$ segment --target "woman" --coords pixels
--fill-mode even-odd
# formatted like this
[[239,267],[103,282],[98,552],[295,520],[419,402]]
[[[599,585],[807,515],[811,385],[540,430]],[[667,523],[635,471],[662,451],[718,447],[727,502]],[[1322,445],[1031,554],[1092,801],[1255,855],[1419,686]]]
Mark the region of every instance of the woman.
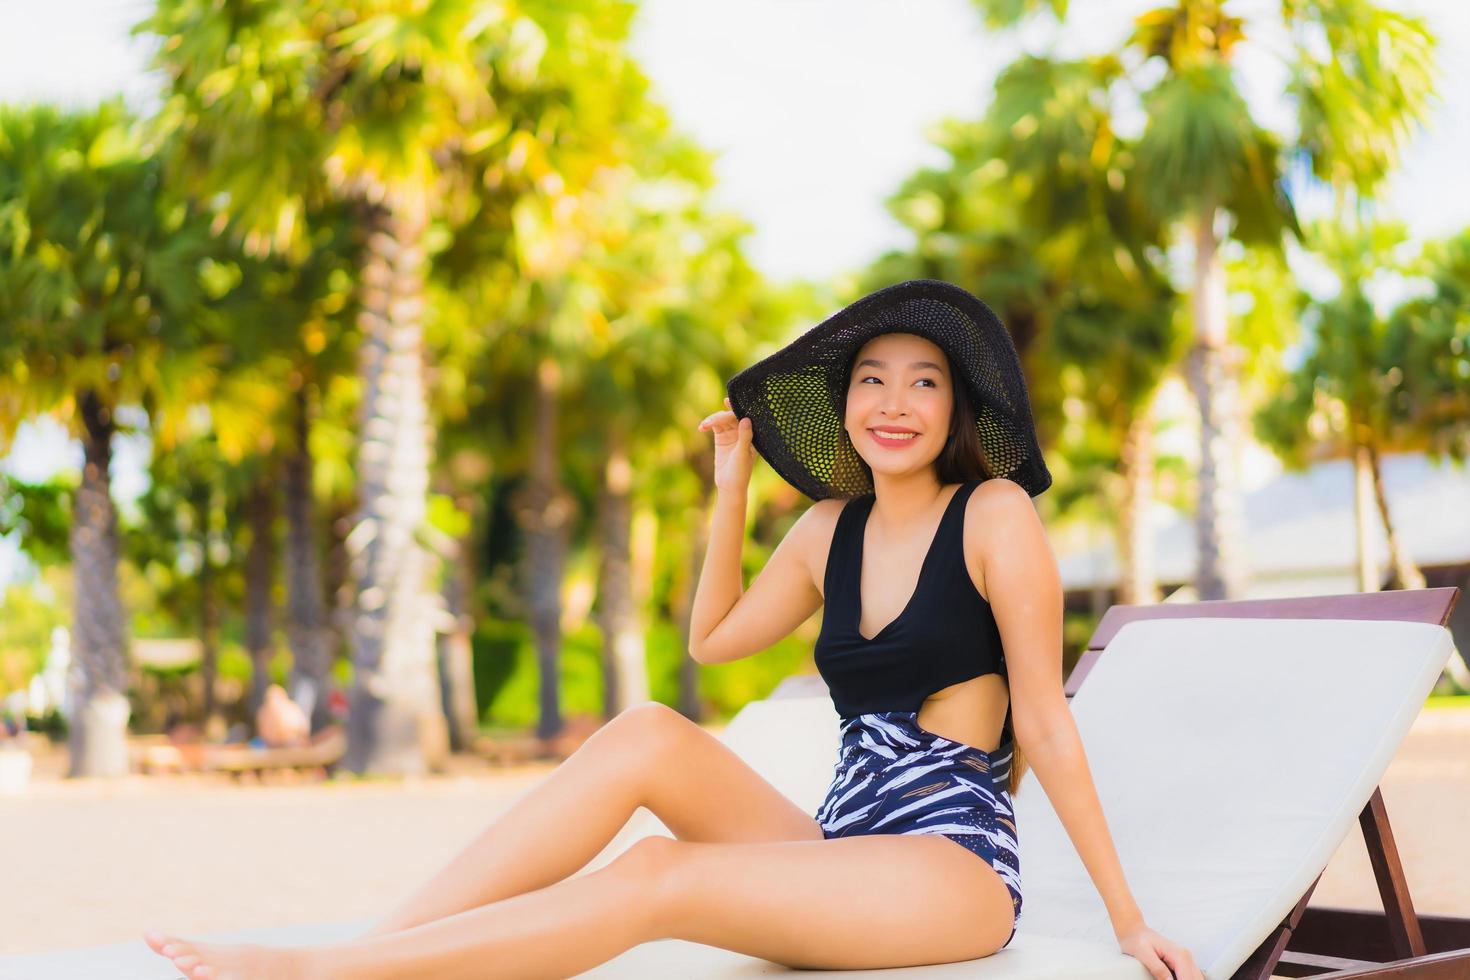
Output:
[[[680,937],[803,968],[870,969],[966,960],[992,954],[1010,941],[1022,905],[1011,794],[1023,747],[1107,904],[1120,947],[1161,980],[1203,980],[1189,952],[1150,929],[1128,891],[1062,690],[1060,671],[1061,598],[1056,566],[1029,498],[1051,482],[1037,447],[1016,353],[999,321],[979,300],[950,284],[921,280],[889,287],[858,301],[731,381],[725,410],[699,423],[714,438],[716,495],[709,543],[691,617],[691,654],[703,663],[724,663],[757,653],[788,634],[828,602],[815,656],[842,719],[842,749],[830,788],[816,815],[803,812],[714,736],[657,702],[635,706],[608,723],[395,912],[359,940],[302,949],[204,945],[146,933],[149,944],[197,980],[242,977],[567,977],[590,969],[645,941]],[[739,569],[754,449],[785,478],[817,500],[794,524],[747,591]],[[647,806],[675,835],[646,837],[594,872],[577,875],[640,806]],[[857,915],[848,896],[883,896],[877,915],[865,897]]]

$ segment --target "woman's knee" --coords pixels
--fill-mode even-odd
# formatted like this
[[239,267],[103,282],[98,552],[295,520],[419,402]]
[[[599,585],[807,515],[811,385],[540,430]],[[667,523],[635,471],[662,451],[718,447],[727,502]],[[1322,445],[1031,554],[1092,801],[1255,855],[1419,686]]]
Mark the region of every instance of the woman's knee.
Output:
[[688,733],[693,723],[675,710],[657,701],[645,701],[625,709],[606,726],[609,735],[624,743],[624,748],[642,762],[652,761],[651,754],[668,750],[677,744],[680,738]]
[[676,839],[660,835],[650,835],[634,841],[608,865],[604,871],[627,882],[630,898],[646,915],[645,927],[657,938],[667,931],[670,913],[677,904],[676,892],[679,868],[688,847]]
[[596,773],[600,779],[609,779],[636,794],[635,805],[645,806],[652,791],[651,782],[666,770],[666,760],[678,754],[693,724],[677,712],[657,702],[650,701],[631,706],[595,732],[563,765]]
[[621,864],[625,872],[650,880],[666,876],[677,862],[676,854],[681,848],[681,842],[665,835],[651,834],[634,840],[615,860]]

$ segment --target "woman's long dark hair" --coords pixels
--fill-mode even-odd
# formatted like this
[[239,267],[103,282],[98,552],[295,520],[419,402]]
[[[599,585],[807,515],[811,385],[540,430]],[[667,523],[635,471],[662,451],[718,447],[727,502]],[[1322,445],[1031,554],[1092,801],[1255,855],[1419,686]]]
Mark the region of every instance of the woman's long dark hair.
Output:
[[[937,479],[941,485],[991,479],[995,474],[980,438],[973,401],[964,378],[946,352],[953,395],[951,416],[946,441],[934,463]],[[999,745],[1011,744],[1013,753],[1007,786],[1008,792],[1014,795],[1027,767],[1019,745],[1014,736],[1009,702]],[[872,469],[856,450],[843,426],[844,453],[866,474],[868,484],[872,485]],[[846,391],[838,408],[839,418],[845,418]]]

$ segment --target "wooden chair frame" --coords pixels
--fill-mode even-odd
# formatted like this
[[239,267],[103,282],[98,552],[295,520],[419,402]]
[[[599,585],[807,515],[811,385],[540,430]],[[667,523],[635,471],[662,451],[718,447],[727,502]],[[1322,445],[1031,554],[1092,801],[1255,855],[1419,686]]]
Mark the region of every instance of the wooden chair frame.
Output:
[[[1381,793],[1377,788],[1358,817],[1383,904],[1384,912],[1307,905],[1320,877],[1320,873],[1288,914],[1234,973],[1230,980],[1267,980],[1271,977],[1317,977],[1326,980],[1404,980],[1465,980],[1470,977],[1470,918],[1416,914]],[[1115,605],[1107,609],[1063,688],[1068,699],[1075,694],[1118,630],[1134,620],[1191,617],[1384,620],[1447,624],[1461,590],[1457,586],[1324,596],[1253,600],[1223,600],[1145,605]],[[813,696],[827,691],[819,675],[793,676],[778,686],[772,697]]]

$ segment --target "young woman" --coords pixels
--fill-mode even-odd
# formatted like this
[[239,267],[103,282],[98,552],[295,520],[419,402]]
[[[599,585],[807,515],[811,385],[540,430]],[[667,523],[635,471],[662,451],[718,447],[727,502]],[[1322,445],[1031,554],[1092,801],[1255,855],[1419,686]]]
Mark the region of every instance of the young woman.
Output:
[[[1125,882],[1061,686],[1061,592],[1055,563],[1030,498],[1051,482],[1038,450],[1014,347],[989,308],[956,286],[924,280],[891,286],[853,304],[731,381],[727,407],[699,423],[715,440],[716,495],[710,539],[691,619],[691,654],[703,663],[725,663],[765,650],[826,605],[815,657],[841,718],[842,748],[830,788],[816,815],[805,813],[714,736],[653,701],[627,710],[600,730],[387,919],[356,941],[298,949],[205,945],[146,933],[149,944],[195,980],[265,977],[571,977],[648,940],[677,938],[723,947],[804,969],[869,969],[949,962],[987,956],[1010,942],[1022,904],[1012,794],[1021,775],[1021,747],[1099,888],[1123,952],[1138,958],[1158,980],[1204,980],[1189,951],[1149,929]],[[801,515],[746,591],[740,571],[748,487],[756,449],[780,474],[818,501]],[[579,874],[641,805],[649,808],[675,835],[644,838],[595,872]]]

